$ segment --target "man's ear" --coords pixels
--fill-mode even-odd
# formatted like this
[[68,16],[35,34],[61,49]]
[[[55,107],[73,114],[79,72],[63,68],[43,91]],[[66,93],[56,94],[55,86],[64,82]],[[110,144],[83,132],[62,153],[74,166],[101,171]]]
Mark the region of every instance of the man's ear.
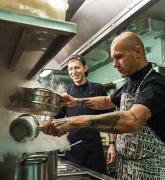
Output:
[[142,56],[143,52],[141,47],[140,46],[136,46],[136,57],[139,58]]
[[85,72],[89,71],[88,70],[88,66],[87,65],[83,66],[85,67]]

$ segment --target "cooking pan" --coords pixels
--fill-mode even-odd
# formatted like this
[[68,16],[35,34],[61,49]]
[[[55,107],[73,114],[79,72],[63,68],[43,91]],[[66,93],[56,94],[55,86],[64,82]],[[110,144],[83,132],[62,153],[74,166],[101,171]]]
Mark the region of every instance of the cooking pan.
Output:
[[[43,128],[44,127],[40,126],[38,119],[33,116],[29,114],[22,114],[12,121],[9,127],[9,131],[11,136],[12,136],[15,141],[20,142],[24,142],[31,141],[36,138],[39,134],[39,132],[43,130]],[[56,120],[57,125],[63,124],[63,123],[67,121],[63,118]]]
[[[31,154],[23,153],[22,157],[18,157],[10,154],[6,154],[4,157],[4,161],[1,161],[0,164],[0,180],[50,180],[51,178],[48,173],[48,166],[49,158],[48,155],[50,154],[43,152],[37,152]],[[55,164],[56,162],[58,160],[55,160]],[[57,172],[55,168],[54,170],[56,172]],[[56,179],[56,178],[57,177],[53,178]]]
[[32,96],[32,102],[40,104],[49,105],[51,105],[60,106],[60,102],[61,96],[58,94],[52,92],[51,90],[43,88],[35,88],[31,91],[33,91]]
[[18,112],[27,113],[38,115],[47,115],[51,116],[56,115],[59,113],[60,107],[61,96],[58,94],[52,92],[51,90],[43,88],[19,88],[14,95],[10,97],[9,101],[10,101],[9,105],[6,107],[10,110]]

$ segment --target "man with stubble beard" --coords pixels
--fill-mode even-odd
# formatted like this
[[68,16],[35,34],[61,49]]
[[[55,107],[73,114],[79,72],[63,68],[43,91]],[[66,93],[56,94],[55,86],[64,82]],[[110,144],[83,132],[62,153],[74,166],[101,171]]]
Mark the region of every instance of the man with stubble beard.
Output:
[[[157,180],[161,180],[165,179],[165,170],[161,163],[161,156],[165,143],[165,135],[164,131],[165,127],[165,123],[164,119],[165,115],[165,78],[153,69],[151,63],[148,62],[145,53],[145,48],[140,38],[132,32],[125,32],[113,39],[111,46],[111,56],[113,60],[114,66],[120,73],[128,78],[127,82],[111,96],[86,98],[74,98],[67,95],[63,97],[63,104],[66,106],[74,106],[78,104],[97,109],[108,109],[116,106],[121,109],[119,111],[98,115],[84,115],[68,118],[66,123],[57,127],[55,123],[50,122],[45,125],[44,133],[56,136],[60,136],[65,133],[70,129],[74,127],[75,128],[94,127],[102,131],[117,133],[116,147],[117,149],[117,180],[143,180],[148,179]],[[50,127],[51,131],[48,131]]]

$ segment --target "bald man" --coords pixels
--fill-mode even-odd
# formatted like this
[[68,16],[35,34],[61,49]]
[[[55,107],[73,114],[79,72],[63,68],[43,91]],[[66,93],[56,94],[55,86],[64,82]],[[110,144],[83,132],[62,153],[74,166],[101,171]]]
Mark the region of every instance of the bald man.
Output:
[[154,180],[165,179],[165,170],[161,165],[161,156],[165,142],[165,80],[163,76],[155,71],[150,63],[146,60],[144,45],[138,36],[131,32],[124,32],[113,40],[110,51],[114,66],[120,73],[128,78],[127,82],[111,96],[86,98],[82,99],[74,98],[68,95],[63,97],[63,104],[66,106],[73,106],[78,104],[84,106],[86,106],[97,109],[110,109],[116,107],[120,108],[120,111],[113,112],[99,115],[86,115],[71,117],[66,119],[66,123],[60,126],[56,126],[55,122],[50,122],[45,125],[44,133],[56,136],[62,135],[72,128],[94,127],[100,130],[117,134],[116,146],[118,154],[117,159],[117,179],[122,180],[141,180],[150,179]]

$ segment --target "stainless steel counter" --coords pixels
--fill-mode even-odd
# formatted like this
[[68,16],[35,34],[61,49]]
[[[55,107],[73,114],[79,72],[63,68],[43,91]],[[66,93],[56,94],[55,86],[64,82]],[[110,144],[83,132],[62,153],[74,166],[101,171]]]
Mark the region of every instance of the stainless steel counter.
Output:
[[92,170],[86,168],[72,162],[64,160],[63,158],[59,157],[58,158],[58,165],[57,172],[58,180],[114,180],[114,179],[110,177],[105,175]]

